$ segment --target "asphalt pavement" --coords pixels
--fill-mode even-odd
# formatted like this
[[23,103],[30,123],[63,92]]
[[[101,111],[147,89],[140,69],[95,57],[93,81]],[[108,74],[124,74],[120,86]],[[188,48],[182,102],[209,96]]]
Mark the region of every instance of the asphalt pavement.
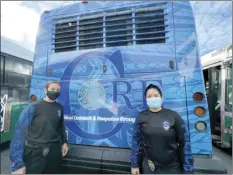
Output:
[[[215,147],[213,147],[214,155],[220,158],[227,169],[228,170],[228,174],[232,174],[232,156],[230,152],[226,150]],[[9,174],[10,172],[10,165],[9,154],[9,150],[8,145],[4,145],[5,148],[2,149],[2,144],[1,146],[1,174]]]

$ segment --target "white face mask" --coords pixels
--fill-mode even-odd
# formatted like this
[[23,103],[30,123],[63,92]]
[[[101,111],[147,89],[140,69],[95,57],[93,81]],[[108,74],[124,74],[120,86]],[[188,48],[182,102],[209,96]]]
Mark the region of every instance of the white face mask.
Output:
[[145,99],[147,100],[147,105],[151,108],[159,108],[163,105],[162,104],[163,101],[161,97],[151,97],[153,98],[149,98]]

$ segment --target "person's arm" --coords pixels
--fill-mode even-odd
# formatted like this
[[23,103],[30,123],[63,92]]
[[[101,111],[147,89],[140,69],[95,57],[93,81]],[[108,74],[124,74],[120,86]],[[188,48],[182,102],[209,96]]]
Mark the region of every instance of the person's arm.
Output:
[[131,163],[131,167],[134,168],[139,168],[139,163],[140,165],[139,159],[139,155],[141,143],[141,126],[139,122],[139,117],[137,117],[135,122],[132,136],[132,150]]
[[28,132],[28,128],[31,123],[33,119],[34,113],[34,107],[31,105],[29,105],[22,111],[16,124],[10,146],[9,154],[11,162],[12,162],[12,172],[16,171],[21,168],[25,166],[24,164],[23,157],[24,147],[25,143],[25,139]]
[[67,137],[65,132],[64,119],[64,115],[63,106],[61,110],[62,112],[60,124],[60,128],[58,129],[60,129],[61,137],[62,144],[68,143],[67,142]]
[[179,114],[177,114],[176,119],[175,125],[176,135],[176,140],[179,146],[179,160],[181,167],[185,173],[192,173],[193,171],[193,161],[190,144],[189,140],[189,136],[188,132],[185,128],[185,126],[184,122]]

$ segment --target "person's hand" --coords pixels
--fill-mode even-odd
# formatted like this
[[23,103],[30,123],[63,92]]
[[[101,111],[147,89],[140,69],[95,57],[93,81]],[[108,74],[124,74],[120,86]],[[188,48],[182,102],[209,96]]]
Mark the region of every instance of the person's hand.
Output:
[[68,152],[68,147],[67,143],[64,143],[62,146],[62,157],[66,156]]
[[25,174],[26,172],[26,167],[23,167],[19,169],[11,173],[14,174]]
[[140,174],[139,168],[131,168],[131,173],[134,174]]

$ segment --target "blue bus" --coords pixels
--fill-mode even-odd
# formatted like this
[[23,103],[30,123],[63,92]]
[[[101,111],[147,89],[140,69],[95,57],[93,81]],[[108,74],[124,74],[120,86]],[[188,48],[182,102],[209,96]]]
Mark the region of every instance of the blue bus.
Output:
[[146,2],[136,1],[121,1],[109,2],[83,1],[55,9],[50,11],[46,11],[42,14],[36,42],[30,93],[36,94],[38,99],[42,99],[44,95],[44,86],[49,81],[57,81],[61,82],[62,91],[58,101],[64,106],[66,131],[70,148],[68,156],[62,161],[63,173],[129,173],[133,125],[139,112],[147,107],[143,93],[146,87],[151,83],[160,87],[164,94],[164,107],[172,109],[179,113],[182,117],[189,133],[188,139],[191,144],[191,150],[194,157],[194,173],[227,173],[220,159],[213,155],[208,107],[201,64],[200,63],[194,16],[189,2],[175,2],[150,1]]

